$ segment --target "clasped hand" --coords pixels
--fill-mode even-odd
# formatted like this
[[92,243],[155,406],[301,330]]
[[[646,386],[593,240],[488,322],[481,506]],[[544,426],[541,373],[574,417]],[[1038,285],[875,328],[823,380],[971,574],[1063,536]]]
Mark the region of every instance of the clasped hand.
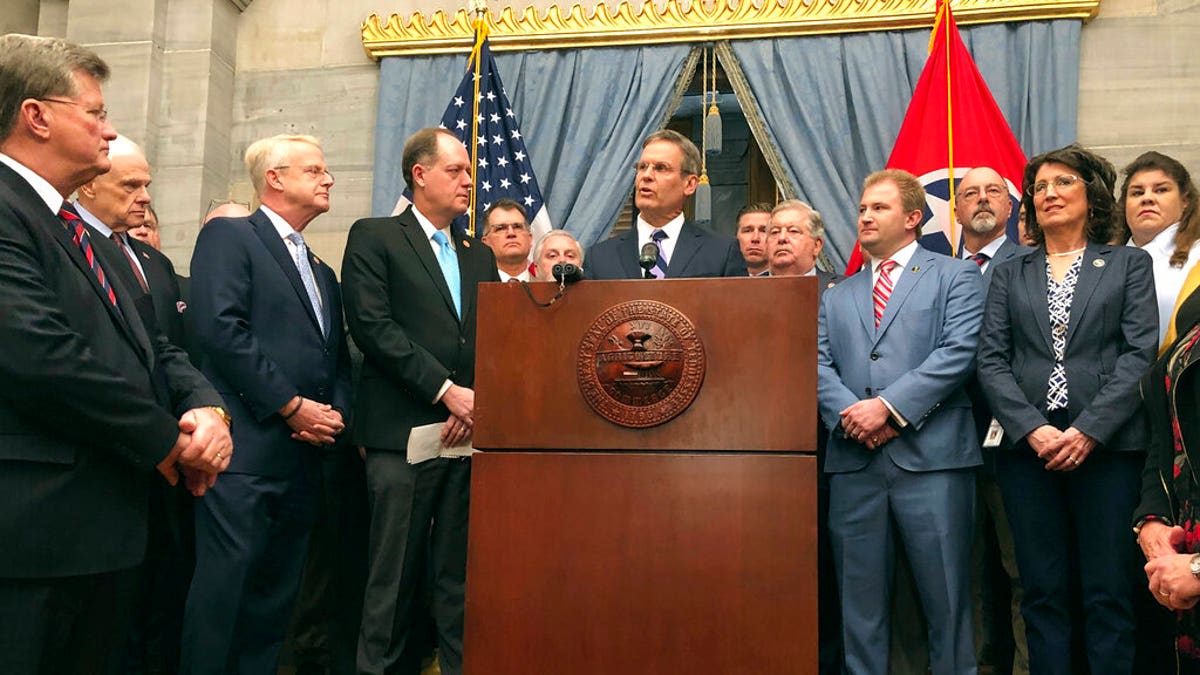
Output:
[[1095,440],[1072,426],[1063,432],[1050,425],[1042,425],[1028,434],[1025,439],[1038,456],[1046,462],[1045,469],[1056,471],[1074,471],[1088,457],[1097,444]]
[[451,414],[444,425],[441,434],[442,443],[446,447],[451,447],[467,441],[471,436],[473,429],[474,399],[474,391],[468,388],[452,384],[439,400],[446,405]]
[[[300,397],[300,406],[286,421],[293,432],[291,437],[296,440],[308,443],[315,446],[321,446],[335,443],[335,437],[344,430],[344,422],[340,412],[333,409],[331,405]],[[290,406],[296,405],[290,402]]]
[[181,470],[187,487],[194,496],[202,496],[208,488],[215,484],[216,476],[228,467],[233,453],[233,445],[229,430],[222,417],[212,408],[198,408],[187,411],[178,421],[179,433],[170,454],[156,467],[172,486],[177,484]]
[[858,401],[840,412],[842,427],[847,436],[873,450],[879,448],[900,434],[888,423],[890,411],[878,397]]

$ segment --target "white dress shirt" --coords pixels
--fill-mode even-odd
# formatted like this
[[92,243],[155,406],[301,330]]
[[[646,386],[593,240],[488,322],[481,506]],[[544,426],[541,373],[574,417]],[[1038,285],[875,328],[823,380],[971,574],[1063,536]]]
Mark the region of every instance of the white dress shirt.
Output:
[[648,243],[654,243],[651,237],[652,233],[657,229],[663,230],[667,236],[661,243],[660,248],[664,259],[669,265],[672,258],[674,247],[679,238],[684,219],[683,215],[681,214],[660,228],[655,228],[642,219],[640,214],[636,221],[636,225],[638,233],[638,249],[640,253],[642,247]]
[[[83,220],[90,225],[103,236],[111,240],[113,231],[97,217],[77,201],[72,204]],[[117,244],[125,255],[127,259],[132,261],[137,267],[144,281],[149,282],[139,257],[128,242],[128,235],[120,238],[121,243]]]

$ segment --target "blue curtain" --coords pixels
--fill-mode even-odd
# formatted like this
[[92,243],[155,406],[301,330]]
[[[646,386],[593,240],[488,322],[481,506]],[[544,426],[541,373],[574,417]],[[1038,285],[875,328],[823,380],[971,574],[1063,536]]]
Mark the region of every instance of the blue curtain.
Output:
[[[798,197],[814,205],[822,214],[827,225],[826,252],[839,270],[843,267],[856,239],[856,210],[862,178],[885,165],[928,53],[929,30],[919,30],[763,40],[743,40],[730,43],[787,174],[784,178]],[[993,24],[961,28],[963,39],[1027,156],[1072,142],[1076,138],[1080,21],[1060,21]]]
[[[632,166],[639,153],[641,140],[660,126],[673,90],[690,49],[686,44],[627,48],[536,51],[496,54],[497,67],[521,127],[553,224],[571,232],[586,248],[608,234],[633,186]],[[375,215],[390,213],[404,186],[400,167],[402,146],[408,135],[439,120],[466,67],[466,55],[418,57],[388,57],[382,62],[375,155],[375,178],[372,204]]]

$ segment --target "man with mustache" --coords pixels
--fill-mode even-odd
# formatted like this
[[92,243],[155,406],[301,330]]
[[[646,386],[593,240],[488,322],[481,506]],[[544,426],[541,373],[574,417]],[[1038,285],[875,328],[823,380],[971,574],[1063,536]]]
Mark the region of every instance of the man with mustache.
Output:
[[[1020,675],[1029,673],[1024,623],[1020,613],[1022,591],[1017,571],[1012,536],[995,479],[995,452],[1001,439],[987,440],[993,416],[979,388],[976,378],[972,377],[967,386],[973,409],[978,437],[982,445],[984,464],[978,471],[976,488],[977,514],[972,566],[972,579],[977,653],[984,658],[984,646],[995,642],[986,638],[1004,628],[993,624],[993,617],[984,617],[982,596],[991,590],[984,587],[990,566],[985,559],[985,538],[994,535],[1002,566],[1010,582],[1011,595],[1010,616],[1014,648],[1012,673]],[[959,256],[978,263],[984,278],[985,289],[996,264],[1031,251],[1006,237],[1007,223],[1012,211],[1012,200],[1005,179],[994,169],[981,166],[968,171],[957,185],[955,205],[956,219],[963,229],[963,245]]]

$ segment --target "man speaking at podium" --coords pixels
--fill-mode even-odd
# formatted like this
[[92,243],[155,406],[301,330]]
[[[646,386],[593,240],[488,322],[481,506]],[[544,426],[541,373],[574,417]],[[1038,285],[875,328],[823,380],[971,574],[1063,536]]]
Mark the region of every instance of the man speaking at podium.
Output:
[[[695,224],[684,220],[683,209],[685,201],[697,188],[701,161],[699,149],[688,138],[673,130],[661,130],[650,135],[643,143],[641,156],[636,165],[635,204],[639,212],[634,229],[596,244],[587,252],[589,279],[681,278],[747,276],[746,263],[735,238],[711,233]],[[639,260],[649,244],[656,255],[653,265],[641,266]]]

